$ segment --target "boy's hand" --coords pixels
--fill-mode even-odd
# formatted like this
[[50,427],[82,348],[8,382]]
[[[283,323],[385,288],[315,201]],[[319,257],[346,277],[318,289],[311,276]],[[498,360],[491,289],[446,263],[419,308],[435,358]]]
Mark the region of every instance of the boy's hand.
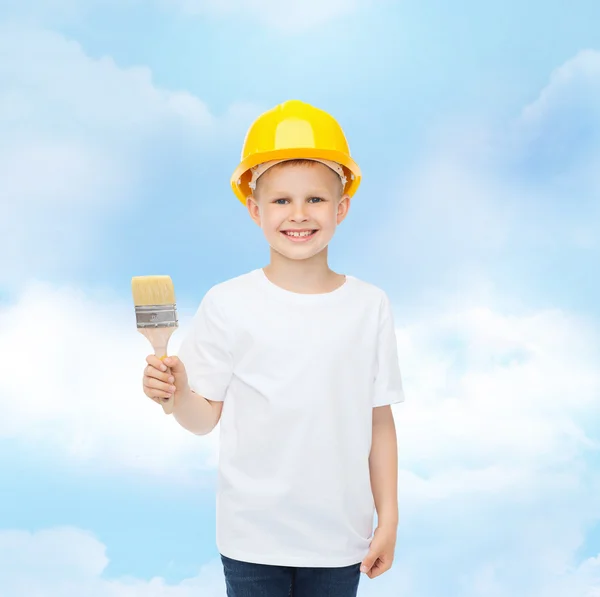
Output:
[[181,394],[187,390],[188,386],[188,377],[184,366],[177,356],[166,357],[163,362],[156,355],[148,355],[146,358],[147,366],[144,370],[143,381],[143,390],[146,396],[159,403],[163,403]]
[[363,561],[361,567],[361,572],[364,572],[368,577],[372,579],[382,574],[391,568],[394,556],[397,534],[397,527],[393,525],[391,526],[378,526],[374,533],[374,536],[371,542],[369,552]]

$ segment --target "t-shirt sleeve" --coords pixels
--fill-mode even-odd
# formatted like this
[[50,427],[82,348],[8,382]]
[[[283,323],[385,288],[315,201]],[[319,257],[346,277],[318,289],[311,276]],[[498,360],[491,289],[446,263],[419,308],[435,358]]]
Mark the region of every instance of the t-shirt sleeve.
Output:
[[231,349],[229,327],[226,319],[223,315],[213,293],[209,290],[203,298],[193,318],[188,332],[181,344],[178,356],[185,366],[190,387],[195,392],[212,401],[224,401],[227,388],[232,377],[233,363]]
[[378,338],[374,387],[373,407],[383,406],[403,402],[405,398],[399,362],[393,313],[388,297],[384,294],[380,308]]

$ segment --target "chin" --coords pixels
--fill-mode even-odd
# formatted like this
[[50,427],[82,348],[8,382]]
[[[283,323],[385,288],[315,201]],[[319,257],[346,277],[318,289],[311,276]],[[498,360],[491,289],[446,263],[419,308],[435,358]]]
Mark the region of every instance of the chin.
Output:
[[314,257],[319,254],[327,248],[325,247],[320,247],[316,249],[307,247],[303,250],[299,248],[296,250],[291,250],[287,247],[283,248],[279,245],[272,244],[271,248],[276,252],[287,259],[294,261],[303,261]]

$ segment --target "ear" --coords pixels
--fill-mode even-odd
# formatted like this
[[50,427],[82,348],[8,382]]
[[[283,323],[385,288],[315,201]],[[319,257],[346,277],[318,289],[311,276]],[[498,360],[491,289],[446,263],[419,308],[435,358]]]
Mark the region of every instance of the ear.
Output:
[[247,197],[246,205],[251,218],[259,227],[261,226],[260,209],[257,201],[252,195]]
[[337,211],[337,224],[339,225],[345,218],[349,210],[351,198],[348,194],[344,194],[340,199],[338,204]]

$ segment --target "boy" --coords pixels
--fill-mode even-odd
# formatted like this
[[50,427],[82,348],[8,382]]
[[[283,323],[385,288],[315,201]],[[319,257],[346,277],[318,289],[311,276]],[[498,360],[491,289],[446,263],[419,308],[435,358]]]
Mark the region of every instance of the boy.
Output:
[[[351,197],[360,183],[360,171],[350,155],[342,128],[329,114],[299,101],[288,101],[263,114],[249,127],[240,164],[232,176],[232,188],[270,244],[270,264],[210,288],[201,303],[178,355],[163,360],[148,355],[143,381],[145,394],[155,400],[174,400],[173,414],[181,426],[198,435],[206,435],[221,421],[221,440],[217,510],[217,544],[223,564],[228,597],[356,597],[361,571],[374,578],[392,567],[398,521],[396,432],[390,405],[404,400],[391,308],[385,292],[370,284],[332,271],[328,265],[328,244],[348,212]],[[378,525],[372,538],[373,515],[377,510]]]

